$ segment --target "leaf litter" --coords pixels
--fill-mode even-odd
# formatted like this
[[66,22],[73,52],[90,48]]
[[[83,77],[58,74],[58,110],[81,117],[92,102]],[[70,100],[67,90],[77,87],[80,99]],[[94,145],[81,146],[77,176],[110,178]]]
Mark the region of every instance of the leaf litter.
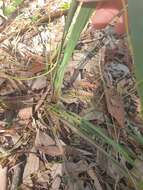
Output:
[[[94,134],[90,135],[90,140],[96,142],[97,148],[90,143],[86,138],[77,131],[73,132],[67,125],[68,121],[64,122],[61,118],[57,118],[50,110],[52,91],[52,72],[48,75],[42,75],[46,69],[52,70],[56,53],[56,49],[61,40],[67,12],[67,8],[63,9],[60,7],[68,5],[68,1],[56,1],[38,1],[37,5],[35,1],[25,1],[20,5],[19,10],[10,15],[5,17],[0,15],[0,64],[0,129],[0,180],[3,190],[29,189],[68,190],[96,190],[116,189],[120,190],[127,189],[142,189],[142,143],[142,128],[142,121],[139,116],[139,99],[136,91],[132,67],[132,61],[128,51],[126,37],[118,37],[115,41],[115,48],[113,49],[107,45],[104,51],[95,52],[95,56],[91,57],[82,67],[79,64],[100,40],[101,31],[96,31],[94,35],[91,33],[90,24],[81,36],[65,74],[63,89],[63,93],[57,105],[68,113],[73,112],[103,131],[104,134],[111,138],[117,143],[122,144],[128,152],[133,152],[132,156],[135,160],[135,165],[130,165],[121,154],[112,149],[110,145]],[[125,170],[129,175],[124,175],[110,157],[111,155]],[[90,134],[87,128],[83,129]],[[107,151],[108,156],[102,152]],[[75,126],[79,121],[77,119]]]

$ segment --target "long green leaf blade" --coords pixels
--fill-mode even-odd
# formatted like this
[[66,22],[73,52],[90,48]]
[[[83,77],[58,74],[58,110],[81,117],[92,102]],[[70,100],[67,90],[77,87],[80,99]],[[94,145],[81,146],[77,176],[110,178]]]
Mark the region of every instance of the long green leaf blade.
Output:
[[70,8],[68,12],[68,14],[66,20],[64,31],[64,36],[66,36],[66,34],[67,34],[72,22],[72,20],[74,16],[78,6],[78,2],[74,0],[72,0],[71,5],[70,3]]
[[91,16],[93,10],[94,9],[89,7],[83,6],[82,6],[77,16],[76,21],[73,27],[68,41],[65,49],[64,54],[62,61],[59,62],[58,65],[55,75],[53,84],[54,88],[53,99],[56,100],[60,96],[62,84],[63,84],[63,80],[66,67],[71,57],[78,40],[81,33],[83,29],[88,21],[90,16]]
[[133,165],[134,162],[129,152],[119,144],[106,135],[104,133],[100,128],[98,128],[89,122],[82,118],[76,114],[71,112],[67,112],[55,106],[56,107],[51,107],[51,109],[50,109],[53,113],[53,114],[55,113],[62,119],[66,121],[72,125],[74,129],[79,130],[80,132],[85,134],[85,132],[90,139],[93,135],[94,134],[98,136],[100,138],[106,143],[110,145],[118,152],[122,155],[123,155],[126,160],[131,164]]
[[129,21],[131,33],[131,39],[133,47],[133,54],[135,65],[135,73],[136,77],[137,87],[141,102],[141,108],[143,112],[143,20],[142,22],[143,16],[143,0],[136,0],[138,1],[133,0],[129,0],[128,2],[129,16]]

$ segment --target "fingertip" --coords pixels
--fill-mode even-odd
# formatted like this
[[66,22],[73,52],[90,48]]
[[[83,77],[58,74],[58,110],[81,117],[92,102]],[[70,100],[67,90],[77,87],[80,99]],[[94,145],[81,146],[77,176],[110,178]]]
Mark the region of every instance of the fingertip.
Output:
[[116,9],[111,9],[113,8],[109,9],[110,8],[106,9],[102,8],[97,10],[92,18],[92,25],[97,29],[101,29],[107,26],[115,15],[118,14],[119,11]]

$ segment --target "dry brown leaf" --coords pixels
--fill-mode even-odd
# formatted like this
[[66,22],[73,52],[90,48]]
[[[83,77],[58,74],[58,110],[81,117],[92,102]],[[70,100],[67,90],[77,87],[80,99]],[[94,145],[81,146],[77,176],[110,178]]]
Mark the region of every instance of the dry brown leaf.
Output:
[[74,157],[75,155],[75,157],[83,155],[85,156],[89,156],[90,155],[91,157],[92,153],[88,152],[88,151],[81,149],[70,146],[65,145],[67,146],[62,146],[62,148],[65,152],[66,155]]
[[105,122],[105,117],[104,113],[95,109],[86,109],[88,110],[84,110],[82,115],[86,120],[91,121],[95,120],[97,122],[99,123],[97,124]]
[[[34,153],[30,153],[28,159],[27,157],[27,161],[24,171],[23,178],[23,182],[24,184],[28,184],[30,186],[34,185],[33,184],[31,178],[31,174],[32,174],[38,171],[39,169],[39,159]],[[31,152],[35,152],[35,148],[33,147],[31,151]]]
[[85,188],[84,181],[79,178],[77,179],[72,179],[68,178],[68,185],[67,190],[87,190]]
[[45,76],[41,76],[40,78],[35,79],[35,80],[32,85],[32,90],[40,90],[46,87],[47,85],[47,78]]
[[51,190],[59,190],[61,182],[61,178],[59,176],[55,176],[57,177],[53,180]]
[[87,171],[88,167],[88,163],[84,160],[80,160],[80,161],[76,163],[70,162],[65,162],[65,172],[66,170],[68,174],[75,177],[79,175],[81,173]]
[[54,146],[55,145],[55,141],[47,134],[43,132],[42,132],[39,130],[37,130],[36,138],[35,141],[35,145],[36,147],[40,146],[44,146],[42,147],[47,146],[45,147],[50,146]]
[[41,151],[46,154],[54,157],[55,156],[59,156],[63,155],[63,151],[59,150],[61,149],[56,146],[52,146],[50,145],[48,146],[37,146],[36,148],[40,151]]
[[91,180],[94,180],[94,185],[96,189],[97,190],[103,190],[98,179],[96,175],[96,173],[92,168],[87,171],[89,176],[93,179]]
[[[88,166],[87,162],[83,160],[80,161],[76,164],[72,162],[66,162],[62,164],[54,164],[52,169],[51,176],[54,179],[58,176],[62,177],[64,173],[66,176],[64,177],[67,177],[67,187],[66,185],[65,190],[82,190],[86,189],[84,187],[84,181],[79,178],[78,174],[86,171]],[[57,182],[58,184],[58,179]]]
[[52,185],[51,190],[59,190],[59,189],[61,182],[61,178],[63,175],[63,164],[59,163],[55,163],[51,169],[51,172],[50,173],[53,180],[52,181]]
[[104,89],[105,91],[105,95],[107,107],[108,111],[113,118],[117,121],[120,127],[124,127],[125,123],[125,114],[124,107],[121,97],[117,92],[115,88],[109,88],[105,87]]
[[59,147],[57,147],[54,140],[48,135],[43,132],[42,132],[39,130],[38,129],[35,141],[35,145],[36,149],[42,152],[51,156],[59,156],[63,154],[63,150],[62,152]]
[[43,183],[41,184],[46,183],[50,180],[50,175],[49,177],[50,172],[51,171],[47,170],[43,172],[38,172],[37,177],[37,182],[39,183]]
[[0,166],[0,190],[7,190],[7,167],[2,168],[1,164]]
[[[104,85],[104,90],[106,101],[107,109],[110,115],[116,120],[120,127],[124,127],[125,123],[125,115],[124,106],[121,97],[118,93],[115,87],[113,85],[112,87],[112,82],[109,78],[105,70],[104,71],[105,65],[106,63],[111,64],[107,62],[107,58],[106,55],[108,51],[107,52],[106,48],[103,48],[102,50],[100,63],[102,75],[104,82],[106,81],[106,85]],[[109,58],[109,55],[108,56]]]
[[63,164],[59,163],[55,163],[52,167],[51,169],[51,173],[50,173],[52,178],[54,179],[56,176],[62,176],[63,174]]
[[97,153],[97,157],[96,161],[97,159],[97,164],[105,173],[105,170],[107,174],[111,177],[116,180],[119,179],[120,179],[124,176],[123,175],[120,169],[119,170],[119,166],[118,168],[113,161],[107,158],[107,156],[100,151],[98,149]]
[[107,165],[106,163],[107,167],[106,171],[108,175],[114,179],[116,180],[114,181],[119,181],[122,177],[123,179],[123,174],[119,167],[111,160],[109,158],[107,162],[106,161]]
[[10,190],[14,190],[18,189],[19,185],[21,181],[23,171],[22,166],[21,164],[17,164],[15,167],[14,165],[12,178]]

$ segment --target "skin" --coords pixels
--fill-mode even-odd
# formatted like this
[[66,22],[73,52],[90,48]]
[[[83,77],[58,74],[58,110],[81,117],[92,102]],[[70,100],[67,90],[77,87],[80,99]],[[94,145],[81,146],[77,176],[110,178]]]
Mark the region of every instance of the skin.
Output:
[[[108,25],[108,24],[112,19],[115,16],[121,11],[123,7],[122,5],[122,1],[120,0],[88,0],[78,0],[81,2],[95,2],[97,3],[96,10],[96,11],[92,18],[92,24],[95,29],[102,29]],[[124,16],[122,15],[119,19],[116,25],[115,24],[115,29],[118,34],[124,34],[125,32]],[[127,2],[127,0],[124,1]]]

